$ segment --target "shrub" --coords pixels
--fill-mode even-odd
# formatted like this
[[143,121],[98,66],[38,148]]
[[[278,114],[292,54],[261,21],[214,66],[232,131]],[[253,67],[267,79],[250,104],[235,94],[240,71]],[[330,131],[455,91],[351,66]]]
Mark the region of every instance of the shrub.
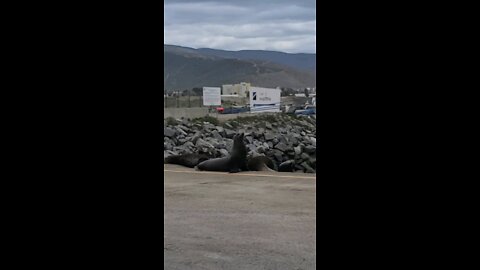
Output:
[[195,122],[208,122],[214,125],[218,125],[219,123],[218,119],[214,117],[208,116],[204,116],[206,117],[196,118],[192,120]]

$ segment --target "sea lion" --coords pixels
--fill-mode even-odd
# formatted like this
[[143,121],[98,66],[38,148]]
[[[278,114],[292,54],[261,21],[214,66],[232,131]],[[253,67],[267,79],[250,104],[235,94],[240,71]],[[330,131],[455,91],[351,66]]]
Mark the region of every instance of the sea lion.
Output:
[[280,164],[279,167],[278,171],[281,172],[294,172],[295,170],[295,164],[294,160],[289,160]]
[[170,156],[164,159],[164,164],[173,164],[182,165],[188,167],[193,168],[200,163],[206,160],[208,160],[208,156],[203,154],[189,153],[187,154]]
[[247,150],[244,141],[244,135],[245,134],[241,133],[234,136],[234,141],[231,154],[227,157],[210,159],[202,162],[195,167],[197,170],[206,171],[218,171],[234,173],[247,169],[246,161],[247,157]]
[[247,165],[248,169],[251,171],[275,171],[275,167],[274,163],[271,159],[266,156],[260,155],[252,157],[248,160]]

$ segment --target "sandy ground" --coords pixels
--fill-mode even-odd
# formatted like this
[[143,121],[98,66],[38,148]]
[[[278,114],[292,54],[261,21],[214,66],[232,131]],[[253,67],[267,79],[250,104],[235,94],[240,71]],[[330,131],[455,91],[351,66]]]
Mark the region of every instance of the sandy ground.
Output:
[[174,165],[164,165],[165,186],[164,216],[164,269],[272,269],[316,269],[316,184],[315,175],[299,173],[249,172],[232,174],[209,172],[197,172],[192,169]]

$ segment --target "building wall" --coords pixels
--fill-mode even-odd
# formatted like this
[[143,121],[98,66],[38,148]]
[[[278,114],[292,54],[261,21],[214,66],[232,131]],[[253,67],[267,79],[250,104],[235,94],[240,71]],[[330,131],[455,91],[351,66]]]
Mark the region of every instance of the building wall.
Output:
[[223,106],[224,102],[233,102],[237,104],[239,106],[243,106],[247,104],[248,104],[248,99],[245,97],[222,97],[222,104]]
[[250,83],[247,83],[243,82],[239,84],[227,85],[223,85],[222,88],[222,94],[225,95],[234,95],[236,94],[240,96],[241,97],[247,97],[247,93],[249,92],[251,86]]

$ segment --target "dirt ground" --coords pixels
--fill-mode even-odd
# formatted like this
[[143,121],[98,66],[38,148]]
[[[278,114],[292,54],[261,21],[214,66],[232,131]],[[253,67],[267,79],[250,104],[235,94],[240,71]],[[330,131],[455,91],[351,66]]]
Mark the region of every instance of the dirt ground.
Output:
[[250,172],[232,174],[211,172],[199,172],[181,166],[164,165],[165,182],[164,223],[164,269],[290,269],[316,269],[316,184],[315,175],[298,173]]

